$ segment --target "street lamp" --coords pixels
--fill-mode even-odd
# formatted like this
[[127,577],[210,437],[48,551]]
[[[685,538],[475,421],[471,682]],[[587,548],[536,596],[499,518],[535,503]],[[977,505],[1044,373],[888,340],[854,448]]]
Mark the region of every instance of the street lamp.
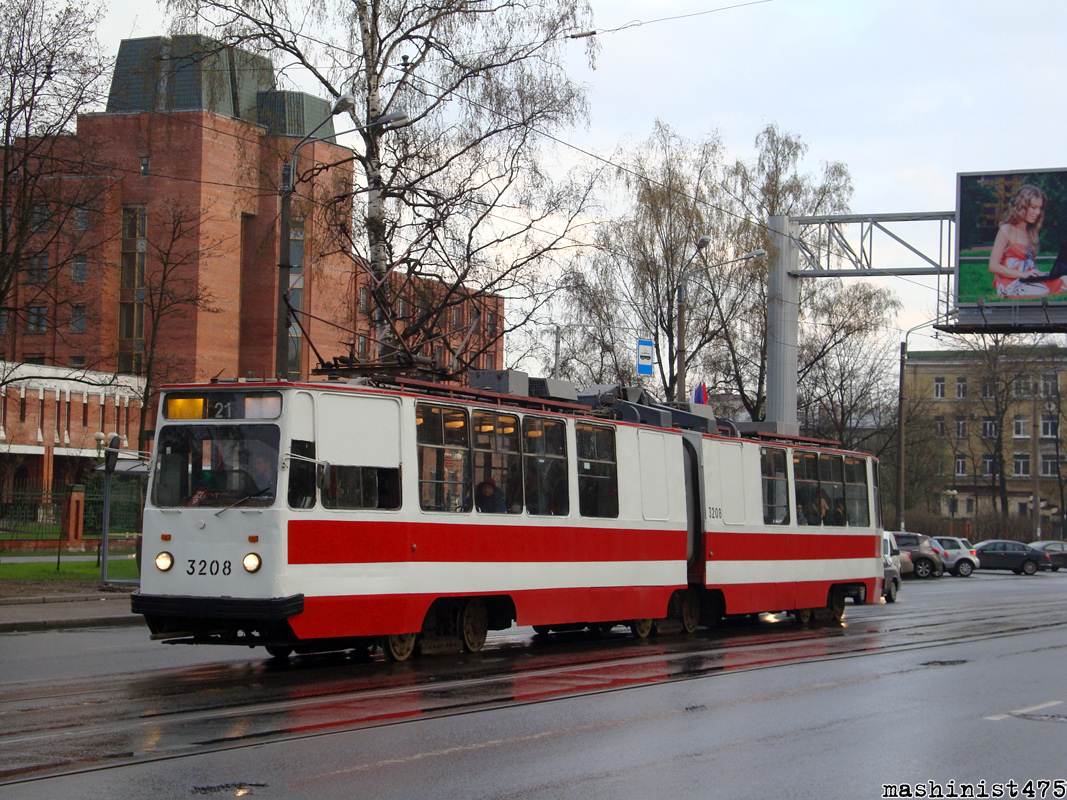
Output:
[[950,536],[954,536],[954,519],[957,508],[958,491],[955,489],[946,489],[943,493],[946,498],[950,514]]
[[[704,235],[697,241],[696,250],[683,267],[679,274],[677,289],[677,335],[678,341],[676,350],[677,356],[677,383],[676,402],[686,402],[686,363],[685,340],[685,283],[688,273],[702,266],[691,267],[692,263],[698,254],[711,243],[711,236]],[[703,266],[705,270],[752,259],[765,255],[765,250],[759,249],[747,253],[737,258],[714,264]]]
[[899,382],[898,399],[898,443],[897,498],[898,528],[902,533],[905,529],[905,404],[905,377],[907,350],[907,340],[911,333],[921,328],[935,324],[936,320],[929,320],[912,327],[905,332],[900,348]]
[[[279,219],[280,227],[278,293],[277,297],[275,373],[278,380],[288,377],[289,324],[287,299],[289,288],[291,264],[291,202],[295,187],[298,154],[302,147],[312,141],[321,141],[312,137],[334,116],[355,109],[355,100],[352,94],[344,94],[338,98],[331,109],[330,115],[299,141],[293,150],[289,162],[283,165],[280,193],[281,198]],[[399,125],[407,121],[408,117],[404,112],[394,111],[383,115],[364,126],[358,126],[345,133]]]

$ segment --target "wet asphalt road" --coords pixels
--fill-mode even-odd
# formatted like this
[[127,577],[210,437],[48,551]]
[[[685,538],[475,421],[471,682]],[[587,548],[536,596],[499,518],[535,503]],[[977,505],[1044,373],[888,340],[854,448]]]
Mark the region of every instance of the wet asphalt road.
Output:
[[41,633],[5,637],[0,656],[0,792],[6,798],[191,797],[583,797],[880,797],[885,783],[1008,781],[1067,779],[1067,759],[1062,755],[1067,714],[1067,682],[1060,678],[1067,639],[1067,573],[1025,577],[998,574],[907,583],[896,606],[848,606],[845,624],[804,627],[774,618],[734,623],[719,631],[635,642],[620,628],[599,640],[583,634],[537,637],[522,629],[493,637],[483,654],[429,657],[402,665],[332,655],[272,661],[260,650],[173,648],[147,641],[147,631],[136,629]]

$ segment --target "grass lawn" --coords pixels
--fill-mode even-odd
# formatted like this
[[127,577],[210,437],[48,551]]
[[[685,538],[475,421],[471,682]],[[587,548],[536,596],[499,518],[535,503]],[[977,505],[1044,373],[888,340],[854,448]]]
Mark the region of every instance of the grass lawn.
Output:
[[[58,572],[54,558],[49,562],[32,562],[14,563],[10,560],[0,559],[0,580],[30,580],[34,581],[57,580],[98,581],[100,577],[100,568],[95,561],[68,561],[62,560]],[[138,577],[136,560],[131,556],[108,560],[108,579],[134,579]]]

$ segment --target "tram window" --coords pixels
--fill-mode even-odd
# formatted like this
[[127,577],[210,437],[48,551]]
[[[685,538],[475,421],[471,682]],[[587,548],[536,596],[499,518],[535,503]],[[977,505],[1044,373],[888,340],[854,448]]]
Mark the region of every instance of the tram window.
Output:
[[818,453],[802,451],[793,451],[794,467],[794,486],[798,512],[798,523],[804,525],[821,525],[826,511],[826,500],[821,496],[819,486]]
[[170,424],[160,430],[153,478],[152,501],[158,507],[202,506],[207,507],[225,507],[239,501],[245,506],[266,506],[273,503],[276,496],[279,431],[276,425],[252,424],[228,425]]
[[326,508],[337,509],[396,509],[400,507],[399,470],[395,468],[384,468],[331,465],[328,484],[322,489],[322,503]]
[[315,444],[311,441],[293,439],[290,447],[289,470],[288,505],[292,508],[312,508],[315,504],[316,477]]
[[820,454],[819,463],[820,490],[827,503],[827,510],[823,521],[825,525],[844,526],[846,522],[843,458],[839,456]]
[[847,525],[852,526],[869,526],[870,520],[867,481],[866,459],[855,457],[845,457],[845,493],[847,517]]
[[568,466],[566,447],[566,426],[564,421],[526,416],[523,420],[523,457],[525,498],[527,512],[534,515],[567,515],[569,511]]
[[585,517],[617,518],[619,510],[615,434],[614,428],[578,423],[576,427],[576,454],[578,462],[579,513]]
[[521,513],[523,504],[521,469],[521,441],[518,416],[484,411],[474,411],[472,415],[473,453],[473,481],[475,488],[475,508],[483,513]]
[[788,488],[786,469],[786,454],[784,450],[764,447],[761,451],[761,468],[764,524],[782,525],[790,523]]
[[416,408],[419,488],[420,506],[423,510],[458,512],[469,512],[472,506],[470,436],[467,412],[461,409],[419,403]]

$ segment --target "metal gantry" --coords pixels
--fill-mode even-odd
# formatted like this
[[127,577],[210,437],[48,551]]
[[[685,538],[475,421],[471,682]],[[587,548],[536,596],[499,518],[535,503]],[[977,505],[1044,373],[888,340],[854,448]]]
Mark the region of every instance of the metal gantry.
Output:
[[[881,214],[849,214],[799,217],[773,216],[768,219],[773,247],[768,289],[768,367],[766,428],[778,433],[796,435],[799,431],[797,412],[797,387],[799,320],[799,282],[801,278],[909,277],[932,276],[937,277],[937,318],[947,324],[954,312],[953,285],[956,212],[949,211]],[[884,235],[889,253],[878,258],[888,261],[916,258],[920,264],[876,263],[875,245]],[[890,224],[908,227],[907,236],[890,228]]]

